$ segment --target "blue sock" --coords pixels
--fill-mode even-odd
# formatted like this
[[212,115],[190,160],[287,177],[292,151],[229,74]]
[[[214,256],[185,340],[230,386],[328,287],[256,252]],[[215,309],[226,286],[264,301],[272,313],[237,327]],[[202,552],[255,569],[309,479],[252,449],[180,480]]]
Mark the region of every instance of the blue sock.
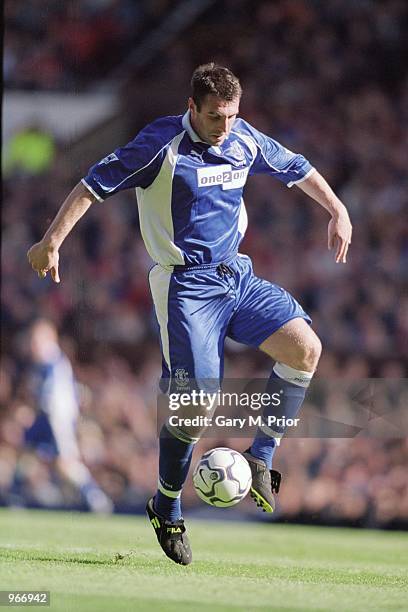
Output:
[[160,433],[159,479],[159,487],[154,499],[154,509],[159,515],[172,522],[180,519],[182,515],[181,508],[181,489],[187,477],[191,461],[194,443],[180,440],[171,434],[164,424]]
[[[308,385],[312,377],[312,373],[300,371],[280,363],[276,363],[267,384],[266,392],[271,396],[277,394],[275,397],[280,396],[280,404],[276,407],[272,403],[264,408],[263,415],[266,426],[267,424],[267,418],[273,416],[278,419],[284,417],[287,419],[296,417],[304,400]],[[269,427],[259,428],[252,444],[250,451],[253,456],[262,460],[266,463],[268,470],[272,469],[272,460],[277,447],[287,427],[273,423]]]

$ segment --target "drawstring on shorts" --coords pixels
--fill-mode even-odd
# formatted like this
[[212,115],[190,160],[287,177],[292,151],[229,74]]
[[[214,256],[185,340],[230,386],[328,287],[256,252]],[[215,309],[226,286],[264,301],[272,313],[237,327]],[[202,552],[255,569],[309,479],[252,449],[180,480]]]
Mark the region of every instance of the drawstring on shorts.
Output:
[[218,273],[221,278],[224,278],[224,276],[233,276],[234,272],[231,267],[224,263],[220,263],[216,268],[217,273]]

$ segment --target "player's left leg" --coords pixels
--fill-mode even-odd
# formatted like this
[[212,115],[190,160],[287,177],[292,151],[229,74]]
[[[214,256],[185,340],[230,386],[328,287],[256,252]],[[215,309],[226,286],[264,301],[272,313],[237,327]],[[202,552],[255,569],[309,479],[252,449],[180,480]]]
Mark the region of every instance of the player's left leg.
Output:
[[[245,455],[250,464],[253,476],[251,494],[265,512],[273,512],[274,506],[273,491],[278,493],[280,482],[280,474],[272,469],[272,461],[274,453],[286,429],[286,424],[289,419],[295,419],[302,404],[320,356],[321,346],[319,339],[310,327],[311,320],[295,299],[284,289],[254,275],[249,257],[240,259],[241,299],[230,326],[229,335],[239,342],[258,347],[273,358],[276,362],[267,384],[266,391],[271,398],[271,404],[265,407],[263,414],[263,425],[259,427],[252,445]],[[274,399],[279,397],[279,405]]]
[[280,397],[280,402],[278,406],[271,404],[265,407],[263,414],[264,425],[258,429],[252,445],[245,454],[253,472],[253,481],[251,491],[251,495],[258,505],[266,512],[272,512],[274,508],[274,500],[273,493],[278,493],[281,475],[276,470],[272,470],[272,460],[277,447],[287,427],[287,423],[293,423],[303,403],[306,392],[318,363],[321,352],[321,343],[318,337],[303,318],[295,318],[285,324],[260,344],[259,348],[275,360],[275,364],[267,384],[266,392],[272,397]]
[[272,459],[277,446],[286,429],[286,423],[293,421],[296,417],[304,400],[306,392],[317,366],[321,352],[321,343],[318,337],[303,318],[295,318],[285,324],[260,344],[259,348],[273,359],[275,363],[267,385],[266,391],[271,397],[275,394],[281,398],[278,406],[270,405],[265,408],[264,415],[265,426],[259,430],[251,447],[251,454],[265,462],[269,470],[272,468]]

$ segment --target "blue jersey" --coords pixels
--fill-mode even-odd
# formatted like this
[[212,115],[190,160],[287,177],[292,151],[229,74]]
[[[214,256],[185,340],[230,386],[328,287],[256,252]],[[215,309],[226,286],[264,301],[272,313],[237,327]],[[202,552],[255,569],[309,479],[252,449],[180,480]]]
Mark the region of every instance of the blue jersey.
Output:
[[252,174],[270,174],[290,187],[308,177],[314,170],[311,165],[302,155],[293,153],[240,118],[236,120],[229,136],[220,146],[212,146],[203,142],[193,129],[188,112],[184,115],[161,118],[148,125],[126,146],[119,148],[92,167],[82,182],[100,201],[124,189],[135,188],[139,211],[141,233],[150,256],[156,262],[165,267],[177,265],[197,265],[221,262],[236,254],[247,227],[247,216],[242,196],[247,177]]

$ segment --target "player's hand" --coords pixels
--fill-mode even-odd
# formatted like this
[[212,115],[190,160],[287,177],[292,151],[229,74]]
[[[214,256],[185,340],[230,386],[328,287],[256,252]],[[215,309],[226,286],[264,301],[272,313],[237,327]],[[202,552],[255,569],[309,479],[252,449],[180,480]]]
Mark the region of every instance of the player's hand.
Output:
[[59,271],[59,254],[58,249],[40,241],[32,246],[27,253],[28,260],[35,272],[37,272],[40,278],[45,278],[49,271],[54,282],[58,283],[60,282]]
[[328,225],[328,249],[330,250],[334,247],[336,247],[336,252],[335,259],[336,263],[346,263],[348,250],[351,243],[352,227],[346,208],[342,208],[337,214],[333,216]]

